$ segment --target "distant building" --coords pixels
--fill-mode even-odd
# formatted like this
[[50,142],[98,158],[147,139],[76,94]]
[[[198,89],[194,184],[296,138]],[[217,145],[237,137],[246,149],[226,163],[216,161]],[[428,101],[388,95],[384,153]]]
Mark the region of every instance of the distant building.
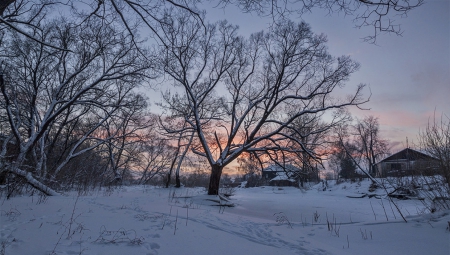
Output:
[[376,172],[376,177],[399,176],[405,176],[412,175],[423,174],[427,175],[435,173],[438,165],[437,159],[426,154],[409,148],[406,148],[386,158],[375,164]]
[[269,185],[276,186],[297,186],[300,173],[301,169],[292,165],[288,164],[284,166],[273,164],[262,170],[262,177]]

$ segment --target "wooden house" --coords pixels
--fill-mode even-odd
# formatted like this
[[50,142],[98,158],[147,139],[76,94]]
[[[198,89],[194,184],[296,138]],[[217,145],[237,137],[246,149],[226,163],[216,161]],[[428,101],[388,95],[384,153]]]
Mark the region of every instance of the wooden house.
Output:
[[429,175],[434,173],[437,169],[438,163],[437,159],[419,151],[408,148],[406,148],[386,158],[375,164],[376,172],[376,177],[399,176],[404,176],[422,174]]

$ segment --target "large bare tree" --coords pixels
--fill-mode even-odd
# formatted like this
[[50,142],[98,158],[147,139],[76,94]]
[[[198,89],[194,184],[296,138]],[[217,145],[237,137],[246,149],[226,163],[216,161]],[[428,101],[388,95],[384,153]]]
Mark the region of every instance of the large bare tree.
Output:
[[[339,99],[334,97],[334,93],[343,86],[348,77],[359,68],[358,64],[346,56],[335,58],[329,55],[326,50],[326,38],[322,35],[314,35],[306,23],[297,24],[287,21],[277,25],[270,32],[253,34],[247,39],[237,36],[237,28],[225,22],[204,26],[186,16],[167,17],[164,33],[164,44],[162,48],[162,61],[166,73],[181,90],[167,97],[165,108],[173,115],[185,119],[189,129],[195,130],[199,145],[193,148],[193,152],[206,158],[211,168],[211,173],[208,194],[218,194],[220,179],[223,168],[245,152],[252,152],[269,157],[275,161],[281,161],[284,153],[308,152],[314,158],[314,152],[308,150],[301,137],[295,136],[296,132],[295,121],[304,116],[327,112],[332,115],[331,120],[327,125],[333,125],[340,120],[340,108],[364,103],[361,93],[364,85],[359,85],[353,95]],[[321,125],[315,130],[327,128]],[[314,129],[307,132],[314,133]]]

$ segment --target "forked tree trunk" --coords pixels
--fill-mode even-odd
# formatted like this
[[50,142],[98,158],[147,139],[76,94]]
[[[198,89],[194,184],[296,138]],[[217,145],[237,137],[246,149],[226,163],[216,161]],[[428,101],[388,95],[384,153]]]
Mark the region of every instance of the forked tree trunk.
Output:
[[223,167],[224,166],[212,165],[211,173],[210,178],[208,191],[208,195],[217,195],[219,194],[220,178],[222,173]]

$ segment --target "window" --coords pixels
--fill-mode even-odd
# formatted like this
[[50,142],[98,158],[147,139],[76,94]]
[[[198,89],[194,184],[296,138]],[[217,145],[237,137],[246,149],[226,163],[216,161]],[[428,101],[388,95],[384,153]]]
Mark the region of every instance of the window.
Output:
[[399,163],[392,163],[391,166],[391,170],[401,170],[402,169],[402,165]]

